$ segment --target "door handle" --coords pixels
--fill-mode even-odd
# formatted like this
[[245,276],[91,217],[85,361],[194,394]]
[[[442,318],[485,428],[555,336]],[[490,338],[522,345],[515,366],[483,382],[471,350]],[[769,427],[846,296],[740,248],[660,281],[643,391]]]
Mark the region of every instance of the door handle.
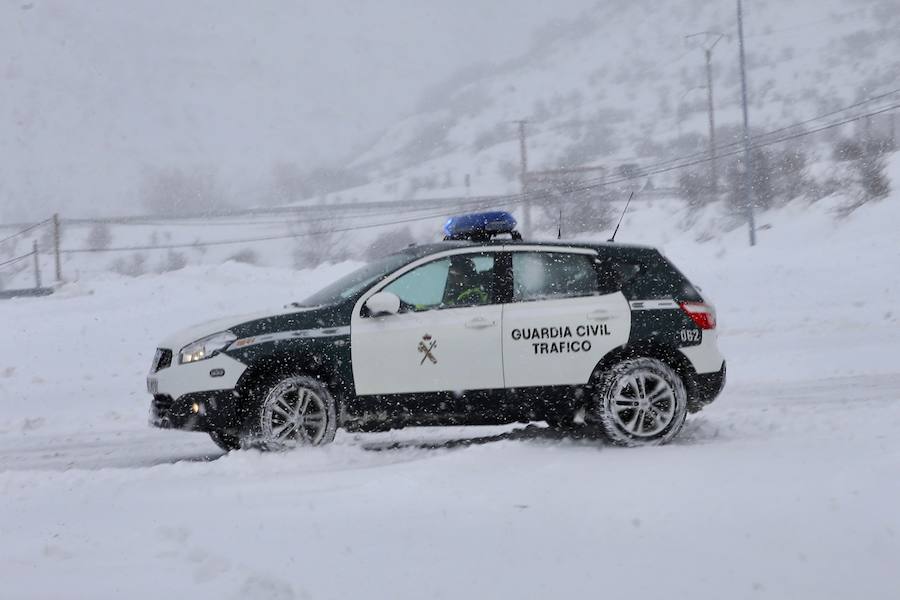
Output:
[[589,320],[600,321],[607,321],[611,319],[613,315],[612,315],[611,311],[604,309],[598,309],[588,313],[587,317]]
[[477,317],[470,320],[465,323],[465,327],[473,329],[482,329],[492,327],[496,324],[496,321],[492,321],[481,317]]

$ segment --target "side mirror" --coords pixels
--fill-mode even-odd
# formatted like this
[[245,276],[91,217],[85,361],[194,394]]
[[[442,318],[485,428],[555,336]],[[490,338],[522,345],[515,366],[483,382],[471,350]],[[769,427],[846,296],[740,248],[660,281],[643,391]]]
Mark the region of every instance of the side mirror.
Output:
[[397,295],[390,292],[378,292],[366,300],[364,305],[368,311],[369,315],[376,317],[380,316],[393,315],[399,312],[401,303],[400,299]]

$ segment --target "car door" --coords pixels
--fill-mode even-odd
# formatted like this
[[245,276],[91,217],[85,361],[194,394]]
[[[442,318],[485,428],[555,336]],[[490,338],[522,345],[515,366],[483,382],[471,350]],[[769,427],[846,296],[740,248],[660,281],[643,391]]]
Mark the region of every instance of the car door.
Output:
[[503,359],[506,388],[586,384],[596,365],[609,351],[628,342],[630,331],[630,309],[627,301],[621,292],[601,294],[595,251],[589,249],[535,247],[507,247],[512,255],[512,293],[508,303],[503,305]]
[[[416,394],[472,390],[502,390],[504,386],[501,347],[501,306],[497,301],[497,251],[486,250],[481,252],[461,251],[445,253],[417,261],[386,280],[365,294],[357,304],[351,322],[351,351],[354,382],[357,395]],[[379,291],[392,292],[401,299],[400,313],[383,316],[367,316],[363,306],[367,298]]]

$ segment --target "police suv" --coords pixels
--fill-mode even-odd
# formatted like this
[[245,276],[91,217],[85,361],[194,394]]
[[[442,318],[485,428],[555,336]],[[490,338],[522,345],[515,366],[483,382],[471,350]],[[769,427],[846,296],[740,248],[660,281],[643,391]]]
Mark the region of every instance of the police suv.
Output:
[[714,400],[725,384],[725,362],[717,347],[715,310],[667,259],[653,248],[612,243],[526,242],[515,230],[515,220],[506,212],[491,212],[450,218],[444,228],[444,242],[411,247],[370,263],[283,311],[215,321],[183,331],[164,340],[156,352],[147,384],[152,396],[151,423],[158,427],[206,432],[225,450],[247,447],[277,448],[297,444],[321,445],[332,441],[338,426],[351,431],[376,431],[415,425],[477,425],[545,420],[552,426],[596,431],[615,444],[633,446],[666,443],[678,434],[687,416]]

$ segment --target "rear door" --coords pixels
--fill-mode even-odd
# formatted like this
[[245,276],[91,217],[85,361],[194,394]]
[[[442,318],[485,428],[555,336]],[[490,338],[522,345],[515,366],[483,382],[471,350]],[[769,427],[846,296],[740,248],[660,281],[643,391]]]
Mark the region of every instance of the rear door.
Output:
[[597,363],[611,350],[626,343],[629,338],[631,313],[628,302],[621,292],[602,294],[595,252],[589,249],[515,246],[505,248],[512,256],[512,295],[502,309],[503,328],[502,339],[504,379],[507,388],[560,385],[574,385],[587,383]]

